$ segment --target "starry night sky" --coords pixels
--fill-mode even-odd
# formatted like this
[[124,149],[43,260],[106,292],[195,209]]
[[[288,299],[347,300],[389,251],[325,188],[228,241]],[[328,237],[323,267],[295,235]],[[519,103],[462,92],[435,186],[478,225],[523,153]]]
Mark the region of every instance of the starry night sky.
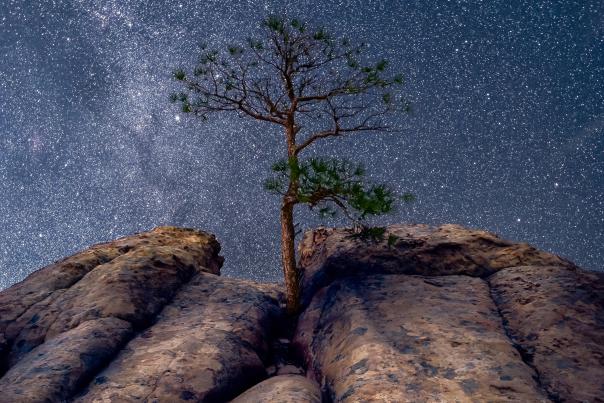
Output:
[[[585,268],[603,270],[604,247],[604,4],[599,0],[570,1],[296,1],[225,1],[3,0],[0,15],[0,289],[10,285],[40,267],[96,243],[164,224],[195,227],[215,233],[220,239],[226,259],[223,274],[269,281],[280,279],[278,216],[278,198],[263,191],[262,184],[272,163],[286,152],[280,129],[222,113],[205,122],[181,114],[167,97],[177,86],[170,74],[177,66],[191,67],[201,42],[222,45],[245,38],[261,19],[271,13],[291,16],[329,29],[333,34],[369,43],[369,56],[376,60],[383,56],[406,78],[405,94],[414,109],[403,121],[401,133],[361,136],[324,142],[320,153],[363,161],[375,180],[385,180],[398,190],[414,192],[418,201],[374,222],[456,223],[493,231],[506,238],[527,242],[569,258]],[[296,214],[305,229],[321,223],[303,207]],[[324,224],[342,225],[337,219]]]

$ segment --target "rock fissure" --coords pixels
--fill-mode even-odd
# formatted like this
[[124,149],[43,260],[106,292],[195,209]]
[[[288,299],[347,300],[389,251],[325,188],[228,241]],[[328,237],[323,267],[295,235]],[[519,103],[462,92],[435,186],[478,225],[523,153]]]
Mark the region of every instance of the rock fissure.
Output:
[[[109,366],[128,344],[132,340],[141,335],[154,325],[164,309],[172,303],[182,288],[193,280],[196,274],[192,272],[180,285],[174,292],[170,298],[166,301],[158,312],[151,320],[143,322],[147,324],[144,326],[136,327],[136,323],[132,323],[126,319],[118,318],[128,322],[132,327],[132,331],[125,341],[115,349],[112,355],[108,356],[104,364],[96,371],[90,374],[87,378],[82,380],[81,387],[77,388],[69,397],[70,401],[83,394],[89,389],[90,385],[99,374],[106,370]],[[159,383],[159,378],[157,380]]]
[[[405,239],[405,243],[367,242],[351,239],[346,229],[320,229],[306,233],[300,247],[305,309],[299,323],[295,343],[301,347],[317,382],[327,387],[334,401],[384,400],[391,401],[473,400],[486,401],[554,401],[576,395],[591,401],[604,387],[596,376],[602,369],[602,363],[596,363],[589,351],[602,349],[595,330],[602,326],[590,316],[598,297],[592,292],[571,290],[576,279],[564,279],[557,274],[548,294],[542,293],[551,266],[559,273],[573,273],[585,282],[591,275],[577,269],[571,262],[525,244],[499,240],[494,235],[457,226],[393,225],[384,232]],[[573,309],[579,319],[570,325],[580,329],[573,342],[565,339],[562,345],[554,335],[568,318],[546,309],[560,304]],[[485,280],[499,275],[498,293],[505,293],[503,300],[516,311],[515,323],[505,324],[507,311],[495,299],[492,283]],[[530,365],[520,349],[537,350],[537,360]],[[589,379],[580,390],[572,385],[581,381],[571,373],[573,369]],[[541,347],[537,340],[544,331],[547,336],[545,345]],[[594,306],[586,310],[577,306],[577,300]],[[504,276],[507,271],[520,269],[516,277]],[[540,304],[530,305],[536,291]],[[523,308],[531,318],[529,322],[522,319]],[[603,283],[594,280],[588,288]],[[571,344],[573,352],[564,350]],[[329,296],[329,289],[338,297]]]
[[540,383],[553,401],[599,401],[604,389],[604,346],[604,274],[584,271],[574,266],[518,266],[497,272],[489,278],[490,286],[511,338],[520,349],[520,353],[537,371]]
[[320,354],[317,354],[317,344],[318,336],[323,333],[324,327],[325,315],[327,315],[328,311],[327,307],[333,304],[337,296],[338,287],[334,286],[326,286],[326,294],[321,305],[319,312],[319,314],[310,344],[308,348],[312,353],[312,360],[309,366],[311,370],[314,378],[320,384],[323,396],[328,395],[331,400],[333,395],[333,394],[328,383],[326,383],[326,378],[316,373],[318,367],[317,358]]
[[534,371],[534,378],[540,388],[550,401],[557,403],[561,402],[560,398],[547,389],[543,383],[542,378],[537,367],[533,364],[533,357],[519,344],[514,340],[513,336],[498,300],[494,294],[493,288],[488,278],[485,281],[489,288],[489,294],[493,303],[496,308],[497,313],[501,321],[501,325],[504,333],[509,342],[516,350],[524,363]]
[[[525,244],[501,240],[492,234],[456,226],[394,225],[385,230],[389,240],[365,242],[344,229],[320,229],[306,233],[299,249],[304,308],[297,319],[285,316],[281,286],[219,276],[219,245],[211,234],[168,226],[98,246],[50,266],[0,294],[0,356],[12,350],[15,363],[0,379],[0,402],[22,403],[34,401],[116,402],[131,401],[207,402],[232,400],[236,403],[287,401],[303,403],[377,401],[599,401],[604,386],[604,275],[584,271],[565,260]],[[84,264],[92,263],[101,249],[115,258],[80,275]],[[22,342],[23,351],[17,352],[15,342]],[[81,279],[64,289],[76,275]]]
[[[53,288],[47,288],[54,282],[60,282],[61,275],[56,276],[57,278],[46,279],[38,284],[39,287],[48,289],[44,291],[34,290],[35,296],[31,297],[32,291],[25,293],[19,292],[19,284],[14,286],[16,291],[13,295],[7,294],[9,300],[3,300],[0,296],[0,332],[6,336],[6,332],[7,326],[22,323],[24,317],[29,314],[32,316],[27,321],[31,321],[38,313],[36,312],[32,314],[29,310],[49,299],[49,302],[44,306],[49,306],[57,298],[76,284],[90,272],[99,266],[110,262],[121,255],[118,254],[110,257],[104,256],[94,251],[94,264],[75,264],[72,262],[81,257],[84,259],[88,257],[86,252],[80,253],[69,258],[65,258],[34,273],[30,276],[35,277],[43,275],[45,271],[49,271],[61,264],[68,264],[72,267],[77,267],[79,272],[65,283]],[[4,346],[0,345],[0,379],[11,368],[10,355],[16,341],[20,336],[22,329],[19,329],[12,337],[4,338]],[[120,250],[115,248],[109,248],[103,252],[112,256],[111,250]],[[20,313],[14,314],[15,306],[19,306]],[[12,314],[7,308],[12,308]],[[23,305],[24,300],[28,302]],[[32,298],[29,301],[25,298]],[[29,277],[22,281],[27,281]]]

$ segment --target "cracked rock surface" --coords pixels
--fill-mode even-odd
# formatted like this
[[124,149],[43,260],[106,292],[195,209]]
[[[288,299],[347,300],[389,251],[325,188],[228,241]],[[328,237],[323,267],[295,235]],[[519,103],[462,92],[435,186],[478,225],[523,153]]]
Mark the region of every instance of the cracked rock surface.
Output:
[[[207,301],[206,308],[217,310],[214,340],[243,338],[233,343],[247,342],[246,346],[231,347],[254,357],[260,363],[259,355],[266,349],[261,339],[269,329],[267,318],[278,305],[276,291],[269,286],[254,287],[244,282],[238,285],[239,289],[245,288],[249,294],[238,296],[228,280],[217,277],[223,259],[218,255],[220,247],[214,236],[200,231],[168,227],[161,227],[151,231],[96,246],[35,272],[24,281],[0,293],[0,332],[3,343],[1,360],[4,374],[0,380],[0,402],[64,401],[74,399],[106,365],[117,359],[124,361],[133,344],[142,348],[134,353],[142,355],[145,343],[139,342],[153,335],[160,345],[167,340],[172,343],[173,350],[161,355],[158,348],[141,357],[141,367],[148,364],[161,371],[166,354],[175,356],[174,363],[166,367],[164,377],[154,377],[157,373],[141,374],[139,381],[148,384],[157,381],[156,393],[160,393],[172,368],[180,364],[179,356],[187,355],[195,328],[197,317],[186,313],[195,313],[197,300]],[[233,319],[231,325],[240,327],[234,330],[217,324],[227,309],[233,317],[257,318],[253,323]],[[224,386],[216,381],[206,394]],[[166,326],[175,331],[180,323],[182,332],[165,333]],[[211,305],[212,298],[218,298],[222,303]],[[166,324],[160,328],[154,333],[155,324]],[[97,376],[92,385],[102,384]],[[178,322],[185,317],[190,323]],[[248,335],[250,327],[254,329],[252,336]],[[118,395],[112,401],[122,401]],[[213,349],[208,341],[207,350]]]
[[362,238],[345,229],[319,228],[304,235],[299,250],[303,289],[303,310],[298,318],[285,317],[281,285],[220,277],[220,246],[212,234],[190,229],[163,227],[92,247],[40,270],[0,294],[0,402],[229,402],[417,402],[547,401],[604,402],[604,274],[584,271],[569,261],[526,244],[503,240],[490,233],[456,226],[396,225],[387,227],[382,238]]
[[309,375],[320,383],[329,401],[344,402],[382,401],[387,402],[436,401],[553,401],[596,402],[604,400],[604,275],[581,270],[567,260],[527,245],[503,240],[487,232],[467,229],[459,226],[395,225],[386,228],[383,239],[361,239],[345,229],[320,228],[306,233],[299,249],[303,276],[305,309],[299,319],[293,342],[307,366]]
[[182,289],[172,303],[163,310],[155,324],[132,340],[110,365],[93,380],[89,388],[77,401],[85,402],[128,401],[225,401],[266,378],[265,363],[268,359],[268,342],[273,324],[278,321],[281,310],[278,301],[278,291],[275,286],[257,284],[250,281],[221,278],[210,274],[201,273]]

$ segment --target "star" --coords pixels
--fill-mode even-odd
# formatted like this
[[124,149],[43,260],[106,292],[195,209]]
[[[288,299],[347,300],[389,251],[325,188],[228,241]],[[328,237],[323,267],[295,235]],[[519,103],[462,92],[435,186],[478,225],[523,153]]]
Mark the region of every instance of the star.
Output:
[[[258,23],[269,14],[286,14],[307,23],[309,27],[323,26],[335,37],[368,44],[362,63],[388,59],[388,68],[405,76],[404,94],[412,111],[397,118],[398,132],[368,134],[325,141],[311,151],[317,155],[339,156],[363,163],[371,180],[390,184],[396,191],[414,193],[416,202],[399,205],[395,214],[370,220],[371,225],[404,222],[435,224],[464,223],[562,255],[589,269],[601,270],[604,259],[604,162],[602,124],[604,113],[604,62],[597,22],[601,19],[601,0],[538,2],[522,0],[513,8],[497,2],[479,5],[437,1],[397,2],[251,0],[224,4],[203,0],[143,2],[93,1],[8,2],[0,12],[0,78],[0,229],[0,288],[7,287],[38,268],[97,243],[164,224],[199,228],[217,234],[226,259],[223,274],[265,281],[280,281],[278,199],[261,189],[273,163],[284,156],[283,134],[276,127],[226,113],[209,116],[207,122],[184,113],[168,100],[169,94],[180,89],[170,76],[175,67],[193,67],[200,54],[200,42],[223,48],[259,33]],[[349,225],[345,219],[321,220],[303,207],[295,214],[301,230],[321,225]]]

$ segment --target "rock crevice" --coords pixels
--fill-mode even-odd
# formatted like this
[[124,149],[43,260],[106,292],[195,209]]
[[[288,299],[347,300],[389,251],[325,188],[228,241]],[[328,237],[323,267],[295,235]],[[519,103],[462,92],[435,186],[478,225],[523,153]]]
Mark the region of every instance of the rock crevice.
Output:
[[519,266],[500,271],[489,278],[494,298],[500,309],[509,336],[529,364],[535,368],[540,383],[552,401],[601,401],[604,390],[604,319],[604,276],[600,273],[587,272],[580,269],[556,266],[539,267],[531,266]]
[[[114,357],[131,337],[151,325],[164,306],[169,303],[179,289],[197,272],[210,272],[218,274],[222,259],[218,255],[220,247],[212,235],[198,231],[161,226],[154,231],[120,239],[111,243],[99,245],[49,266],[33,274],[25,280],[0,294],[0,333],[4,342],[2,353],[6,372],[0,380],[0,388],[3,392],[2,399],[13,402],[46,400],[58,401],[68,398]],[[91,258],[100,253],[108,258],[104,259]],[[104,339],[103,347],[97,343]]]
[[457,226],[395,225],[386,228],[383,239],[363,240],[344,229],[321,228],[306,233],[299,249],[303,277],[305,309],[299,321],[294,342],[307,362],[310,374],[329,393],[329,399],[337,402],[360,401],[600,401],[604,387],[604,296],[602,275],[583,271],[567,260],[524,244],[502,240],[491,234]]
[[561,402],[558,396],[551,394],[543,383],[542,378],[537,367],[533,363],[532,355],[524,349],[522,345],[518,344],[514,339],[512,331],[502,311],[502,308],[495,295],[492,287],[490,281],[488,281],[490,295],[494,305],[496,306],[498,314],[500,318],[503,330],[506,336],[512,345],[518,352],[524,363],[532,369],[534,373],[534,379],[545,396],[546,395],[551,402]]
[[599,402],[604,393],[604,275],[583,271],[569,261],[525,244],[503,240],[489,233],[456,226],[396,225],[386,228],[383,239],[357,237],[348,229],[321,228],[306,233],[301,243],[299,265],[302,271],[303,310],[296,319],[285,316],[282,285],[220,277],[220,247],[214,236],[197,230],[164,227],[96,246],[44,268],[0,294],[0,360],[6,369],[0,377],[0,403],[41,401],[58,402],[217,402],[256,403],[260,402],[461,401]]

